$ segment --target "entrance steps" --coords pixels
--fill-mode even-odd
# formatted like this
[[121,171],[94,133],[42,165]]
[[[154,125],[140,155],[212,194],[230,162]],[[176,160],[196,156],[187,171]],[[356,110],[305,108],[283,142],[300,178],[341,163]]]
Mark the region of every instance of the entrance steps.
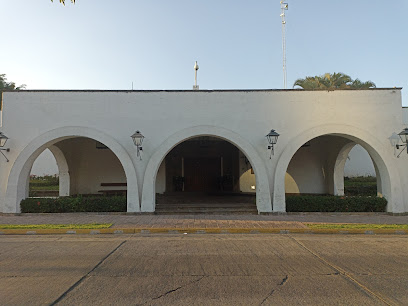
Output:
[[257,209],[255,205],[249,205],[245,203],[241,203],[227,204],[226,203],[220,204],[213,204],[195,203],[190,204],[156,204],[155,214],[258,214]]
[[163,195],[157,195],[156,198],[157,202],[155,212],[157,214],[256,214],[258,213],[255,202],[255,195],[238,193],[205,193],[167,193]]

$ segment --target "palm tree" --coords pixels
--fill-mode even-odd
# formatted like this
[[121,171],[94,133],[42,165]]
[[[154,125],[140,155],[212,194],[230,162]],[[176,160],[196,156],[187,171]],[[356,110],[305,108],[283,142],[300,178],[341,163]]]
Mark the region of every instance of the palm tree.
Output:
[[331,90],[340,89],[365,89],[372,88],[376,87],[374,83],[370,81],[365,82],[361,82],[359,79],[353,80],[350,76],[343,73],[335,73],[331,74],[327,73],[320,76],[307,77],[303,79],[297,79],[292,87],[298,86],[304,89],[310,90],[319,89]]
[[371,81],[362,82],[358,79],[356,79],[350,84],[350,88],[355,89],[363,89],[374,88],[377,86]]
[[294,84],[293,87],[298,86],[304,89],[321,89],[325,88],[325,85],[321,83],[322,79],[320,76],[317,76],[313,77],[307,77],[303,79],[297,79]]

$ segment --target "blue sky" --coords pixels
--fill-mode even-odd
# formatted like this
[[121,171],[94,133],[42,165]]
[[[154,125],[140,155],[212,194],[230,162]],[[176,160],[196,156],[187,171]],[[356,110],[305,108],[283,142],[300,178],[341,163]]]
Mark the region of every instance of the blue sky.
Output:
[[[75,6],[68,2],[64,8],[57,0],[53,3],[48,0],[0,0],[0,7],[3,32],[0,41],[0,73],[5,73],[10,81],[27,84],[27,89],[131,89],[132,83],[135,89],[191,89],[194,82],[194,61],[198,59],[199,67],[198,82],[201,89],[222,89],[283,88],[282,73],[282,52],[280,6],[279,0],[242,1],[238,0],[143,0],[77,0]],[[339,1],[317,0],[288,0],[289,9],[286,13],[287,27],[287,76],[289,89],[297,78],[329,72],[342,72],[364,81],[371,80],[379,87],[407,87],[403,89],[403,105],[408,104],[408,0],[387,1],[383,0],[345,0]]]

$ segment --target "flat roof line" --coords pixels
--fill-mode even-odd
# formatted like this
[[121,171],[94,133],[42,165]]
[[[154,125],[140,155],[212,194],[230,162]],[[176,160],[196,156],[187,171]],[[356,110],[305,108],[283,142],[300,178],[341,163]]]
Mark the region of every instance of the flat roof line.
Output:
[[29,89],[10,91],[2,91],[5,92],[130,92],[128,93],[135,92],[190,92],[194,93],[205,92],[282,92],[297,92],[320,91],[357,91],[388,90],[402,90],[402,87],[394,87],[392,88],[381,88],[359,89],[338,89],[334,90],[320,89],[311,90],[297,89],[221,89],[209,90],[205,89],[195,90],[108,90],[88,89],[84,90],[68,89],[57,90],[57,89],[50,90],[40,89]]

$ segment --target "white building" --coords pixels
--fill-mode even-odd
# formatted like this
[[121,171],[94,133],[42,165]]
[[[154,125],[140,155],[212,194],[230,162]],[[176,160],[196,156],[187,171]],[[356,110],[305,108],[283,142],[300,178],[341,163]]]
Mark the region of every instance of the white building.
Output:
[[[28,179],[34,160],[48,147],[57,161],[60,180],[60,195],[83,194],[97,194],[105,186],[112,188],[127,188],[128,212],[155,212],[156,194],[170,191],[187,192],[205,191],[242,192],[256,192],[256,205],[258,212],[285,212],[285,194],[297,193],[308,194],[331,194],[340,195],[344,193],[344,167],[349,153],[355,144],[361,145],[369,154],[373,161],[377,178],[378,195],[388,198],[388,212],[400,213],[408,212],[408,195],[405,191],[408,186],[408,155],[404,153],[397,157],[402,148],[397,149],[398,133],[407,126],[408,117],[402,110],[400,88],[384,89],[320,91],[290,90],[110,91],[58,91],[30,90],[3,93],[3,110],[1,114],[1,130],[9,139],[5,147],[11,152],[4,152],[10,161],[0,157],[0,211],[7,213],[20,212],[20,201],[28,196]],[[138,129],[145,136],[141,161],[130,136]],[[265,135],[273,128],[281,135],[271,155]]]

